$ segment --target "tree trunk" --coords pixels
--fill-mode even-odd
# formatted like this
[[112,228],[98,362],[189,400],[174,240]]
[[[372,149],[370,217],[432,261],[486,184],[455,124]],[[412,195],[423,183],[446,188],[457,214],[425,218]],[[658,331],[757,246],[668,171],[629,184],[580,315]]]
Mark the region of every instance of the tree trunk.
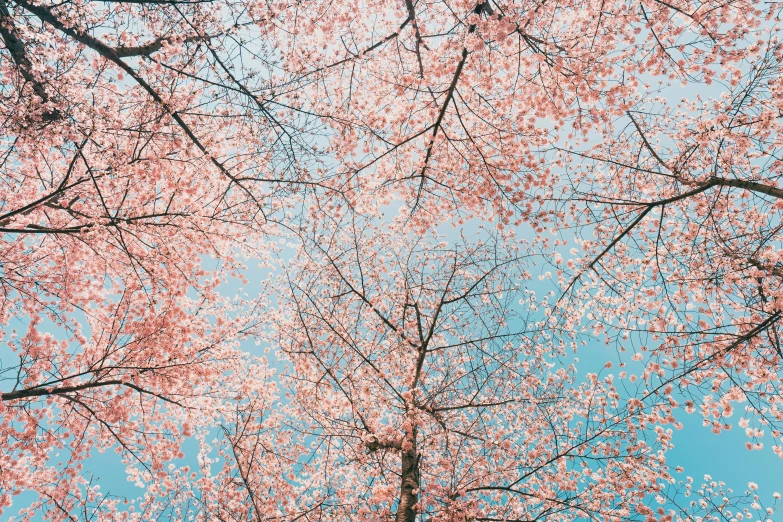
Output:
[[399,502],[395,520],[395,522],[415,522],[416,514],[414,507],[418,499],[419,479],[419,457],[416,446],[416,428],[413,428],[412,432],[406,437],[403,443],[403,448],[407,447],[406,441],[412,443],[412,448],[408,449],[403,449],[401,453],[401,486]]

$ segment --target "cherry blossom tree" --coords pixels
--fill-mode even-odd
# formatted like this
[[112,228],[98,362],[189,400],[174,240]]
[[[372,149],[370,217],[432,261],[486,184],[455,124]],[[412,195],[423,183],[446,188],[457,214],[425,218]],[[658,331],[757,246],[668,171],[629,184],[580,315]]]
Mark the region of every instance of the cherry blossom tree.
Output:
[[[0,325],[4,342],[0,384],[0,510],[20,491],[37,491],[36,510],[51,518],[378,519],[501,520],[715,516],[729,508],[720,486],[707,479],[697,504],[674,513],[646,505],[674,480],[664,459],[676,408],[699,409],[715,432],[726,429],[735,406],[749,406],[740,423],[758,450],[765,428],[781,437],[780,312],[779,63],[779,4],[741,0],[598,2],[419,0],[343,2],[0,0],[0,169]],[[584,329],[594,332],[644,364],[641,375],[578,375],[562,358]],[[278,233],[300,250],[281,283],[264,287],[257,307],[221,295],[219,285],[245,273],[246,258],[269,265]],[[147,488],[132,512],[97,491],[81,467],[91,453],[118,449],[132,478]],[[562,291],[555,304],[523,293],[534,251],[550,258]],[[239,342],[252,333],[267,339],[291,367],[278,379],[267,362],[239,351]],[[486,220],[482,236],[448,240],[434,232],[443,223],[461,225],[468,217]],[[175,463],[191,436],[200,442],[199,471]],[[674,103],[667,81],[699,90]],[[394,201],[403,207],[397,220],[381,216]],[[526,244],[511,232],[535,234]]]
[[[292,390],[291,418],[299,418],[298,428],[314,447],[298,479],[307,485],[307,499],[320,498],[313,519],[389,519],[413,522],[419,515],[434,520],[514,520],[606,518],[631,519],[645,513],[644,496],[658,492],[669,476],[664,456],[671,437],[669,396],[626,403],[610,375],[590,374],[580,383],[573,366],[565,366],[552,356],[561,349],[540,333],[540,325],[529,314],[536,299],[526,289],[525,246],[483,228],[480,235],[449,240],[432,232],[420,237],[407,231],[405,222],[384,225],[384,229],[354,218],[310,237],[306,253],[294,262],[287,275],[290,293],[281,309],[294,310],[279,326],[279,343],[292,366],[284,379]],[[525,294],[530,302],[516,302]]]
[[726,429],[728,417],[739,402],[749,406],[756,421],[742,420],[751,448],[761,448],[760,432],[768,425],[780,437],[777,258],[779,189],[777,185],[780,54],[778,5],[747,2],[653,2],[625,3],[411,2],[394,6],[367,4],[360,15],[332,4],[310,10],[307,31],[319,37],[289,48],[288,60],[304,75],[317,79],[314,97],[336,133],[331,147],[362,187],[376,193],[394,186],[413,210],[410,225],[426,229],[438,213],[487,216],[505,226],[529,220],[540,234],[552,228],[580,229],[583,252],[574,253],[571,267],[557,264],[568,253],[545,241],[568,292],[585,283],[584,294],[562,309],[564,329],[578,328],[574,320],[590,309],[589,329],[609,328],[620,345],[634,335],[634,345],[655,351],[649,376],[668,371],[655,386],[676,383],[690,396],[688,410],[700,407],[715,432]]

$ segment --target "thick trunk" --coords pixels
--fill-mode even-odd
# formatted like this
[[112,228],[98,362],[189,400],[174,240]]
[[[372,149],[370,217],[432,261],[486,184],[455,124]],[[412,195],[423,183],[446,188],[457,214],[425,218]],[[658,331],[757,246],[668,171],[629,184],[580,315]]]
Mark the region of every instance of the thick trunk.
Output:
[[[416,514],[414,507],[418,499],[419,479],[419,457],[416,446],[416,429],[414,428],[410,434],[406,436],[401,453],[401,485],[399,502],[395,520],[395,522],[415,522]],[[411,443],[411,447],[405,443]]]

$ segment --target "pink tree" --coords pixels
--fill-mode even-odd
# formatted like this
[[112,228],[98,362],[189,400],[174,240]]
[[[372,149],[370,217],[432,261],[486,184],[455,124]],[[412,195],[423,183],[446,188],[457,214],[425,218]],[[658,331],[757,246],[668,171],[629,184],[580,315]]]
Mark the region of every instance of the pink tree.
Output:
[[[536,299],[526,292],[525,247],[484,229],[478,236],[450,241],[433,233],[417,237],[401,221],[380,228],[360,219],[346,220],[315,235],[287,275],[290,293],[281,308],[291,316],[280,321],[278,341],[292,366],[284,379],[292,389],[291,413],[303,438],[311,440],[313,449],[297,478],[309,493],[302,498],[319,500],[311,519],[389,519],[412,522],[420,516],[435,520],[515,520],[603,518],[628,519],[645,512],[645,495],[657,493],[669,477],[664,455],[670,441],[671,399],[664,395],[626,404],[611,375],[590,375],[580,384],[573,366],[564,366],[552,356],[564,347],[542,334],[530,311]],[[516,302],[522,294],[529,302]]]
[[[448,1],[261,3],[244,0],[212,2],[112,2],[0,0],[0,114],[2,118],[0,209],[0,324],[14,363],[2,366],[0,508],[16,491],[35,489],[49,518],[175,516],[196,511],[203,518],[414,517],[414,509],[443,518],[630,517],[633,509],[653,517],[640,498],[671,478],[659,453],[669,445],[664,427],[644,446],[645,426],[672,424],[673,386],[681,386],[719,432],[738,401],[747,400],[759,424],[743,419],[752,440],[763,426],[780,424],[778,134],[780,108],[777,4],[723,1],[560,2]],[[496,237],[445,245],[428,230],[472,216],[483,217],[504,229],[527,222],[538,236],[531,247],[551,255],[563,287],[581,293],[562,298],[549,321],[516,330],[512,294],[526,275],[519,250]],[[627,349],[638,335],[651,355],[633,392],[621,398],[609,376],[578,383],[570,368],[549,368],[545,355],[568,344],[589,308],[589,326]],[[269,258],[268,234],[280,228],[301,234],[305,247],[289,275],[288,309],[244,311],[218,294],[218,284],[243,270],[242,257]],[[149,485],[137,515],[121,514],[115,501],[98,496],[80,468],[93,449],[120,448],[134,475]],[[239,340],[273,318],[293,371],[286,375],[291,394],[281,406],[267,365],[236,350]],[[678,104],[656,97],[650,82],[663,78],[701,86],[726,82],[723,95]],[[403,201],[405,221],[383,230],[345,225],[346,208],[375,215],[391,200]],[[192,432],[202,435],[201,477],[166,467]],[[544,236],[554,226],[582,228],[578,258],[563,262],[563,243]],[[216,450],[225,465],[212,475],[204,429],[223,426]],[[205,271],[201,262],[210,255],[220,260],[216,271]],[[67,446],[67,460],[60,465],[50,459]]]
[[[562,330],[579,329],[582,318],[624,349],[640,345],[654,354],[643,375],[655,389],[678,384],[688,396],[687,410],[700,407],[714,431],[723,430],[738,403],[752,409],[741,425],[748,431],[750,448],[761,448],[760,432],[768,425],[776,438],[781,434],[779,319],[779,209],[780,31],[778,6],[748,2],[422,2],[368,3],[359,11],[353,6],[314,2],[305,14],[292,5],[277,12],[281,20],[309,35],[304,41],[295,30],[280,48],[287,68],[312,81],[307,87],[313,109],[335,131],[329,145],[359,193],[372,194],[386,202],[396,195],[411,211],[409,225],[421,231],[448,217],[485,216],[503,226],[531,222],[568,292],[585,283],[581,297],[561,300]],[[571,253],[545,237],[549,229],[578,228],[582,252]],[[688,90],[665,89],[673,82]]]

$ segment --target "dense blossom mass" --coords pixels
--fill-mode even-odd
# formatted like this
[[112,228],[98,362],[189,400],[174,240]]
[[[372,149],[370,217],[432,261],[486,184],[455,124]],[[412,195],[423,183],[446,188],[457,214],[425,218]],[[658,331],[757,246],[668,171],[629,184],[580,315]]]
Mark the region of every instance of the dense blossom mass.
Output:
[[[262,2],[254,0],[0,0],[0,514],[20,520],[376,521],[699,520],[767,519],[780,497],[761,498],[756,482],[739,491],[709,476],[693,481],[667,455],[684,414],[695,413],[716,434],[736,426],[747,434],[747,448],[783,457],[783,243],[781,29],[782,3],[723,0],[395,0]],[[117,452],[139,499],[105,492],[86,461]],[[583,367],[578,357],[599,342],[615,346],[617,357],[599,370]]]

